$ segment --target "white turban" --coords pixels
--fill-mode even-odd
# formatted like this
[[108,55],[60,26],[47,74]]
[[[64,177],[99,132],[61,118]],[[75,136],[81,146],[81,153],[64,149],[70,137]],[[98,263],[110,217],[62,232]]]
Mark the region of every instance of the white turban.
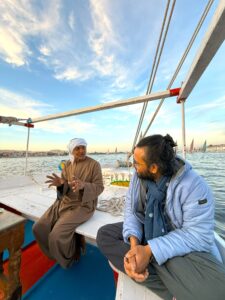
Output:
[[74,155],[73,157],[72,153],[75,147],[81,146],[85,146],[86,148],[87,144],[88,143],[84,140],[86,139],[81,138],[76,138],[72,139],[69,143],[67,147],[68,147],[69,153],[69,157],[71,162],[73,163],[74,159]]

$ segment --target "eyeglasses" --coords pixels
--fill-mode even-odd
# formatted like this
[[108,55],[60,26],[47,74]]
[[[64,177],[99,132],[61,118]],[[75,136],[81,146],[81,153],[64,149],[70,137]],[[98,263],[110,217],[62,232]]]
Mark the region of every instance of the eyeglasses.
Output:
[[133,166],[138,166],[136,167],[143,165],[145,165],[145,163],[138,163],[134,158],[133,161]]

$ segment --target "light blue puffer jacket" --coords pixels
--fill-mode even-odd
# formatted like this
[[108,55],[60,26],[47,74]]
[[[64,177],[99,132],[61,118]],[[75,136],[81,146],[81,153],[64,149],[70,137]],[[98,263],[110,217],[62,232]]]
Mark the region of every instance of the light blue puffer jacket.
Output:
[[[176,256],[182,256],[194,251],[200,251],[209,252],[214,255],[221,261],[219,252],[215,244],[214,231],[214,200],[210,189],[204,179],[195,172],[187,161],[184,161],[184,165],[179,170],[171,179],[167,192],[166,201],[166,210],[174,229],[166,235],[148,240],[149,245],[155,258],[159,265]],[[123,230],[124,241],[128,243],[128,238],[132,235],[137,237],[141,242],[143,235],[143,218],[136,210],[139,197],[139,192],[140,182],[135,171],[133,176],[127,193],[126,200],[124,221]]]

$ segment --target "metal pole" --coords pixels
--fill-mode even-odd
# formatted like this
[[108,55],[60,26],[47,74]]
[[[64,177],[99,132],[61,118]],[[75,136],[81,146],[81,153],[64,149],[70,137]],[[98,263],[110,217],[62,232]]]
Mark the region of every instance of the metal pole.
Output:
[[24,174],[26,177],[27,173],[28,157],[29,141],[30,131],[30,127],[28,127],[27,143],[26,150],[26,158],[25,169]]
[[186,159],[186,139],[185,124],[185,101],[181,101],[182,118],[182,133],[183,149],[183,158]]
[[109,109],[119,107],[135,104],[141,103],[147,101],[151,101],[156,100],[162,98],[166,98],[175,96],[179,95],[180,88],[174,88],[176,89],[172,89],[161,92],[157,92],[150,94],[136,97],[124,100],[115,101],[99,105],[74,110],[62,113],[50,115],[30,120],[30,123],[35,123],[50,120],[62,118],[77,115],[83,114],[91,112]]

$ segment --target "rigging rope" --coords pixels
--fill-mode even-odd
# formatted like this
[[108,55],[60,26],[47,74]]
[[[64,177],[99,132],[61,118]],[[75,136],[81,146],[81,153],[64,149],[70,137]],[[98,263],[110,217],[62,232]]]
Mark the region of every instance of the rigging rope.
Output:
[[[176,78],[187,56],[193,44],[200,29],[214,1],[215,0],[209,0],[200,19],[194,32],[183,55],[179,62],[177,67],[171,80],[167,88],[168,89],[170,89]],[[165,99],[161,99],[161,100],[152,118],[149,123],[149,124],[144,132],[143,137],[145,137],[155,118],[163,103]]]
[[[164,34],[163,41],[162,37],[168,13],[169,6],[170,4],[170,0],[168,0],[166,8],[164,15],[163,21],[159,38],[153,64],[147,89],[146,94],[146,95],[151,93],[152,87],[153,86],[156,74],[161,57],[164,46],[168,31],[171,19],[176,1],[177,0],[174,0],[172,6],[166,28]],[[137,141],[143,121],[145,113],[147,108],[148,102],[144,102],[141,114],[136,132],[136,134],[133,143],[131,153],[133,153],[133,150]],[[161,48],[160,48],[160,44],[161,44]],[[159,48],[160,50],[160,52],[159,53]],[[161,42],[161,40],[162,41],[162,45]]]
[[125,196],[120,196],[122,197],[114,197],[108,200],[100,200],[96,209],[100,211],[111,213],[114,216],[123,216],[124,207],[125,201]]
[[[166,8],[164,15],[163,21],[161,29],[160,34],[157,45],[156,51],[152,68],[148,84],[147,91],[146,89],[146,94],[148,94],[151,80],[153,73],[154,67],[155,69],[156,60],[161,42],[162,36],[164,29],[165,23],[167,16],[168,11],[170,2],[170,0],[168,0]],[[131,153],[132,153],[138,138],[138,137],[141,127],[146,110],[147,106],[147,102],[144,102],[143,105],[141,114],[139,120],[138,126],[137,128],[135,137],[133,143]]]

